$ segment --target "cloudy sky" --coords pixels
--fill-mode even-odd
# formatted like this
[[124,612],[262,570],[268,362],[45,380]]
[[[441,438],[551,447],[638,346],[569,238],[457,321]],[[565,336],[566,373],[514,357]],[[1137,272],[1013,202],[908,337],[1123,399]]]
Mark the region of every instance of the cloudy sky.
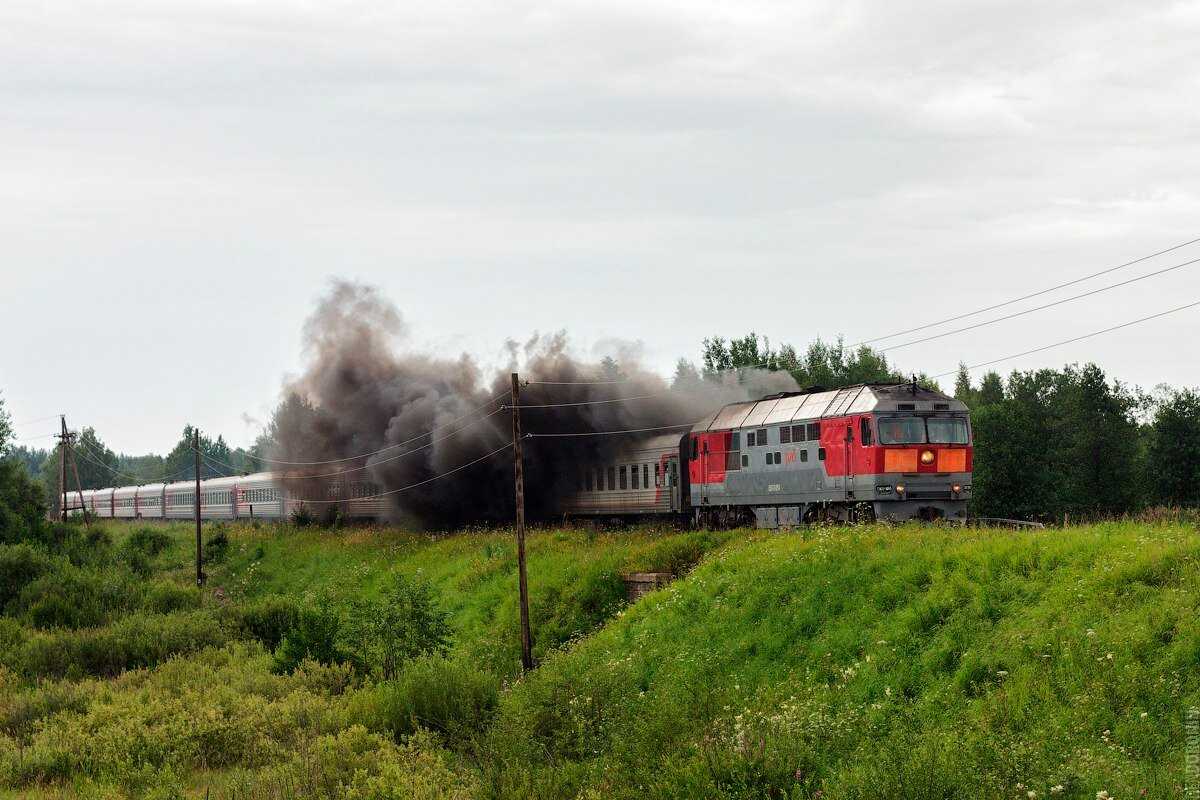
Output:
[[[776,2],[434,3],[114,0],[48,3],[7,0],[0,9],[0,390],[18,424],[65,410],[72,425],[93,424],[115,450],[168,450],[187,421],[247,444],[302,361],[300,334],[304,318],[335,275],[376,285],[401,308],[411,333],[402,346],[501,362],[504,339],[565,328],[583,356],[638,343],[647,362],[667,373],[678,356],[696,357],[702,337],[757,332],[800,345],[819,335],[854,342],[1014,297],[1200,236],[1200,2]],[[888,353],[901,367],[935,373],[1044,344],[1200,299],[1200,264],[1018,320]],[[1191,349],[1200,325],[1195,309],[1099,338],[1000,365],[1004,371],[1093,358],[1118,378],[1141,385],[1200,383],[1200,362]],[[1050,300],[1200,256],[1195,246],[1054,295]],[[33,422],[17,432],[37,445],[54,424]]]

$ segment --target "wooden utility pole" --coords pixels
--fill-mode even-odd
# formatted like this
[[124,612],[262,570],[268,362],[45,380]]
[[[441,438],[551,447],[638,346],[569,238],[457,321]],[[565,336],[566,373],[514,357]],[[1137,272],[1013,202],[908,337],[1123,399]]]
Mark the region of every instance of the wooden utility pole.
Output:
[[66,457],[67,445],[67,428],[65,422],[65,415],[60,415],[61,424],[60,443],[60,467],[59,471],[60,485],[60,521],[65,522],[67,521]]
[[70,450],[70,456],[71,464],[76,484],[77,492],[82,511],[85,527],[90,529],[90,510],[84,500],[82,493],[81,481],[80,481],[77,463],[73,449]]
[[533,669],[532,644],[529,619],[527,574],[526,570],[524,486],[521,425],[520,420],[520,393],[518,372],[511,375],[511,399],[514,455],[514,466],[519,588],[522,660],[523,669],[527,671]]
[[193,447],[194,451],[195,479],[195,501],[194,505],[195,527],[195,556],[196,582],[198,587],[202,587],[204,583],[204,575],[202,569],[202,544],[201,521],[201,458],[199,429],[194,429]]

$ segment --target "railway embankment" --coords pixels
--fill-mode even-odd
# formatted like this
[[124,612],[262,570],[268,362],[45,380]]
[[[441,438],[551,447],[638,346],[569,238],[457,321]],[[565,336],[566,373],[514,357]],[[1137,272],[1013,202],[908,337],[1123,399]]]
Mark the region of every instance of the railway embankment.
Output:
[[[112,525],[112,569],[81,557],[37,556],[42,584],[4,573],[6,598],[0,678],[0,781],[13,796],[280,796],[281,790],[326,797],[766,797],[847,798],[1182,797],[1189,709],[1200,706],[1200,539],[1194,526],[1129,522],[1040,531],[908,527],[816,528],[792,533],[540,530],[530,538],[530,573],[537,670],[519,677],[513,546],[505,532],[467,532],[448,536],[365,529],[340,531],[242,526],[216,530],[206,594],[188,597],[189,530],[166,526],[166,541]],[[299,609],[337,609],[384,596],[396,571],[423,581],[452,633],[444,654],[416,658],[386,680],[353,663],[307,664],[287,672],[274,655]],[[119,576],[136,590],[82,625],[53,619],[53,585],[72,586],[90,598]],[[680,578],[628,604],[622,575],[637,572],[674,573]],[[133,654],[129,670],[113,661],[112,652]]]

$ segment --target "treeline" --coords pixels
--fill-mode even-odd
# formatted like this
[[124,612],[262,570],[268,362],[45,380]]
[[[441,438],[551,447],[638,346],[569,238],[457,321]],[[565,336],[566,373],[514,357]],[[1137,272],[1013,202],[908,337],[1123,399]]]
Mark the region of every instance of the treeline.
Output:
[[[1200,506],[1200,391],[1159,386],[1150,394],[1108,378],[1098,366],[1090,364],[1010,373],[1007,378],[992,370],[974,382],[965,368],[961,368],[952,393],[970,407],[975,440],[972,514],[1059,522],[1064,516],[1087,519],[1131,513],[1153,506]],[[703,340],[700,364],[680,358],[673,379],[673,387],[695,389],[709,382],[743,381],[752,392],[760,371],[789,373],[801,387],[835,387],[860,383],[916,380],[929,388],[941,388],[929,376],[902,372],[871,347],[814,341],[802,351],[787,343],[777,347],[753,332],[736,339],[716,337]],[[167,455],[130,456],[113,453],[90,427],[80,431],[77,460],[82,488],[195,479],[191,425]],[[263,458],[279,435],[277,416],[250,449],[230,448],[221,436],[201,438],[202,478],[264,470]],[[58,508],[58,452],[5,446],[11,435],[0,398],[0,449],[6,469],[17,468],[40,480],[48,506]],[[608,358],[601,367],[607,376],[620,376],[620,365]],[[68,476],[68,489],[75,488],[73,470]],[[293,396],[284,402],[304,402]]]

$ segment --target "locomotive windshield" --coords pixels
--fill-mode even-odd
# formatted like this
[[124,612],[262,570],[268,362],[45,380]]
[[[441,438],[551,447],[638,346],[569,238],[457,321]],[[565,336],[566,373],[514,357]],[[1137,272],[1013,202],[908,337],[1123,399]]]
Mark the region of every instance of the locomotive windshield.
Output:
[[946,418],[931,418],[927,419],[928,431],[928,439],[929,443],[964,444],[968,443],[968,433],[966,420],[961,418]]
[[877,425],[880,443],[885,445],[930,443],[937,444],[967,444],[969,440],[968,427],[965,419],[953,417],[897,417],[879,419]]
[[878,421],[879,440],[881,444],[913,444],[926,442],[926,435],[924,419],[920,417],[901,417],[897,418],[883,418]]

